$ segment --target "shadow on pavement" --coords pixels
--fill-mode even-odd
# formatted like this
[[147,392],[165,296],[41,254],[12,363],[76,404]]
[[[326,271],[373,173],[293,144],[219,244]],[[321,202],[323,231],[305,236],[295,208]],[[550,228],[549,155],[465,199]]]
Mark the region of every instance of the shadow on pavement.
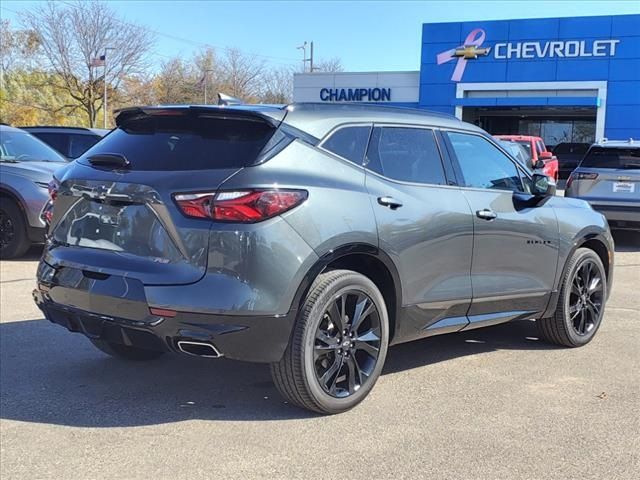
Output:
[[[169,354],[158,360],[146,363],[131,363],[108,357],[97,350],[81,335],[73,334],[43,319],[0,324],[0,415],[2,419],[85,427],[111,427],[161,424],[196,419],[243,421],[311,418],[315,416],[284,402],[273,385],[267,365],[220,360],[201,359]],[[534,322],[522,321],[469,332],[430,338],[390,348],[384,374],[416,368],[467,355],[475,355],[500,349],[520,349],[524,350],[554,348],[537,340]]]

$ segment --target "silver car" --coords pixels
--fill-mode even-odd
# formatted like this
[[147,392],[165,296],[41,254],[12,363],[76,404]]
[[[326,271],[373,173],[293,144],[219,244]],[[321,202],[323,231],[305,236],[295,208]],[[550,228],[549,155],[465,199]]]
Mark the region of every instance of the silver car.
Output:
[[47,145],[23,130],[0,124],[0,259],[13,258],[24,254],[33,243],[40,243],[44,241],[45,224],[40,217],[42,210],[49,198],[48,185],[52,178],[53,172],[67,163],[61,155]]
[[579,165],[569,178],[565,196],[583,199],[589,202],[595,210],[599,211],[605,215],[612,229],[640,230],[640,141],[605,141],[592,145]]

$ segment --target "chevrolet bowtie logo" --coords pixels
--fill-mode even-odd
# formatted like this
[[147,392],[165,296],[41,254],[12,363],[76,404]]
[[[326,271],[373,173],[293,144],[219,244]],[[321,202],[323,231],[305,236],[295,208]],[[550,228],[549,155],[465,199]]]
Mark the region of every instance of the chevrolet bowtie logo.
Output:
[[453,54],[454,57],[460,57],[466,60],[471,59],[476,59],[480,56],[488,55],[490,48],[480,48],[474,45],[470,45],[472,46],[467,46],[456,48]]

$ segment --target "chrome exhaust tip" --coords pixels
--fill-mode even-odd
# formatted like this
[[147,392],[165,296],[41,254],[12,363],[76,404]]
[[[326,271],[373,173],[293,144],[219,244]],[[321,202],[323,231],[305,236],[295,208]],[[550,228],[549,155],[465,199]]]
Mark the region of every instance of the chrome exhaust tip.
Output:
[[177,343],[178,348],[181,352],[189,355],[207,358],[219,358],[223,356],[216,348],[216,347],[209,343],[192,341],[183,340],[179,340]]

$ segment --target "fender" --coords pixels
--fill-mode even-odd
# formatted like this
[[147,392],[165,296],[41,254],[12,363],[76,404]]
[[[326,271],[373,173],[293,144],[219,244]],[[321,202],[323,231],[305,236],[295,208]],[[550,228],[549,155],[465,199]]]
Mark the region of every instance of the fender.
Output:
[[353,243],[341,246],[326,253],[311,267],[305,275],[295,294],[289,313],[291,314],[297,311],[302,301],[316,277],[324,271],[333,262],[343,257],[354,254],[362,254],[371,256],[382,262],[391,274],[393,280],[395,292],[395,307],[394,318],[398,321],[402,302],[402,296],[401,281],[396,267],[391,258],[383,251],[373,245],[365,243]]
[[613,274],[614,258],[613,243],[607,231],[590,226],[580,231],[574,238],[572,246],[568,253],[564,259],[564,263],[560,272],[555,281],[555,288],[551,293],[547,307],[541,318],[545,318],[551,316],[554,312],[556,308],[560,293],[560,283],[565,276],[569,261],[577,249],[581,247],[587,242],[591,240],[597,240],[602,243],[605,247],[609,256],[607,276],[607,298],[610,294],[612,284]]
[[23,213],[25,213],[24,200],[18,191],[9,185],[4,183],[0,183],[0,196],[6,196],[10,198],[15,201],[15,202]]

